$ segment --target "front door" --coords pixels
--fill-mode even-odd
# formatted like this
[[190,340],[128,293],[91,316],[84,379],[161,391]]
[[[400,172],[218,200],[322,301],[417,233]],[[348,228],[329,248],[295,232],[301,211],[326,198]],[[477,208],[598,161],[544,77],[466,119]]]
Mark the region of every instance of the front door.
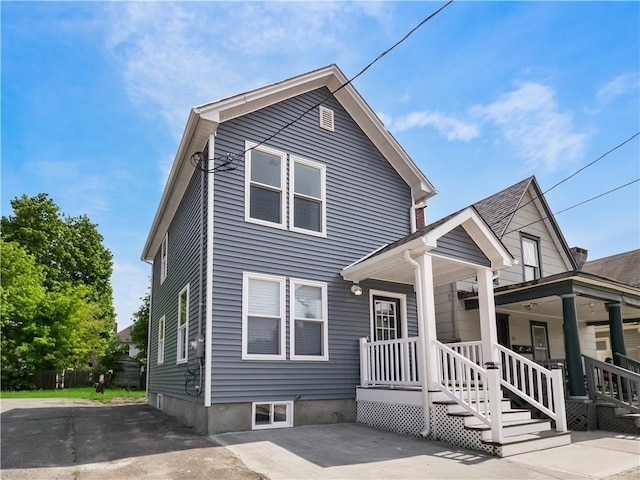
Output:
[[545,360],[549,359],[549,348],[548,341],[547,324],[544,322],[538,322],[530,321],[531,329],[531,334],[534,353],[534,360]]
[[401,322],[400,299],[375,295],[372,298],[374,330],[375,341],[401,338]]
[[497,313],[496,315],[497,333],[497,339],[499,344],[507,348],[510,348],[509,320],[509,315]]

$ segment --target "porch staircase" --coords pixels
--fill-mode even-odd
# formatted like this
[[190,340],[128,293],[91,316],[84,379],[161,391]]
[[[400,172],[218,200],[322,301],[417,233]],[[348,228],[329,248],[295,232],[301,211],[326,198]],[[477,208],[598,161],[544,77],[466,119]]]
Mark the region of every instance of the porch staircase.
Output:
[[[502,417],[502,440],[492,442],[491,427],[471,413],[467,409],[451,399],[443,391],[434,391],[429,393],[435,414],[433,424],[432,437],[450,444],[481,451],[502,457],[547,449],[571,444],[570,432],[557,432],[550,419],[533,419],[530,410],[513,408],[511,401],[505,398],[500,400],[500,413]],[[477,400],[470,400],[475,407],[479,407]]]
[[[571,438],[567,428],[562,370],[557,369],[550,370],[499,345],[495,345],[493,355],[498,362],[484,362],[480,342],[466,342],[446,345],[433,340],[429,364],[420,368],[421,353],[416,338],[370,342],[361,338],[361,386],[356,390],[357,421],[376,427],[447,443],[456,446],[503,457],[571,444]],[[532,418],[530,409],[515,408],[510,400],[504,397],[506,392],[522,400],[544,415],[544,419]],[[422,371],[431,368],[429,390],[423,395]]]

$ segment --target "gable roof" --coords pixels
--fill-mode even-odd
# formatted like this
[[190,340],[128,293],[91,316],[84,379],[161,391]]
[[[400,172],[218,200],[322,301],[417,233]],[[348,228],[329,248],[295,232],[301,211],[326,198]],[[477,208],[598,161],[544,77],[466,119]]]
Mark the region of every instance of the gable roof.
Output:
[[493,195],[473,204],[474,207],[494,232],[500,238],[503,236],[510,221],[521,202],[526,192],[534,179],[535,177],[531,176]]
[[438,242],[455,229],[461,226],[484,256],[488,267],[495,271],[512,266],[513,258],[506,248],[472,206],[448,216],[373,252],[343,269],[341,275],[347,281],[358,282],[368,278],[401,283],[413,283],[413,270],[406,267],[405,252],[410,252],[411,255],[418,255],[429,251],[433,256],[434,283],[438,285],[471,277],[476,273],[476,266],[467,260],[461,261],[449,256],[438,254]]
[[508,227],[516,211],[524,205],[523,200],[526,193],[530,190],[533,202],[541,212],[542,220],[555,235],[556,245],[564,254],[570,266],[570,270],[577,270],[577,265],[566,241],[537,181],[535,176],[531,176],[472,205],[474,207],[498,237],[501,238],[509,232]]
[[639,249],[587,262],[582,266],[582,271],[610,279],[624,282],[635,286],[640,287],[640,249]]
[[324,87],[329,89],[337,100],[411,189],[412,197],[417,204],[438,193],[433,186],[391,134],[338,67],[334,64],[279,82],[214,102],[195,107],[191,111],[167,182],[142,253],[142,259],[148,261],[152,260],[185,192],[195,168],[189,160],[194,153],[204,150],[210,136],[214,134],[219,124],[261,109],[290,98]]

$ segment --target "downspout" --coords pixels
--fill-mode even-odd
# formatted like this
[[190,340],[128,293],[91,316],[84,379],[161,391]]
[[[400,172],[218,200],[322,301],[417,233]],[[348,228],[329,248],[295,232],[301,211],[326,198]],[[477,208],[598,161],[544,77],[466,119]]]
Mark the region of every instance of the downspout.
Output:
[[146,376],[145,385],[145,389],[148,399],[149,387],[150,356],[151,346],[151,329],[152,321],[151,323],[152,311],[153,289],[153,262],[146,260],[142,260],[151,266],[151,286],[149,296],[149,313],[147,339],[147,350],[146,367],[145,378]]
[[411,233],[412,233],[416,232],[417,228],[416,221],[416,206],[414,202],[412,202],[412,204],[410,208],[410,225]]
[[418,334],[419,340],[420,364],[422,383],[422,401],[424,425],[424,429],[421,434],[425,439],[430,435],[431,431],[430,418],[431,404],[428,390],[427,371],[426,352],[424,338],[424,327],[425,323],[423,291],[420,265],[411,256],[409,250],[404,250],[404,259],[413,266],[415,277],[416,301],[416,307],[419,327]]
[[[205,386],[204,407],[211,407],[212,385],[212,338],[213,332],[212,328],[213,318],[213,255],[214,215],[214,173],[212,168],[208,168],[208,174],[207,190],[207,221],[206,244],[206,295],[205,318]],[[209,135],[209,142],[208,157],[210,162],[213,163],[215,148],[215,130]]]

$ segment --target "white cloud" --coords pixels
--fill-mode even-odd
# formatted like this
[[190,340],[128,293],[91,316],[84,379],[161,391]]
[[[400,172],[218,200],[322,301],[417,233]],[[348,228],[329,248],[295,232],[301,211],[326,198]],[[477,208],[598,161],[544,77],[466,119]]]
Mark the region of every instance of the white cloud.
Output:
[[525,159],[528,163],[539,164],[548,171],[556,170],[562,165],[578,159],[584,150],[588,135],[576,131],[571,113],[560,113],[555,97],[555,91],[550,87],[536,83],[526,83],[515,90],[501,95],[495,102],[487,105],[474,107],[472,113],[479,115],[482,119],[499,127],[507,141],[515,148],[517,155]]
[[404,131],[412,128],[430,126],[436,129],[436,131],[450,140],[468,141],[479,136],[479,128],[476,124],[458,119],[452,116],[443,114],[439,112],[433,112],[424,111],[420,112],[413,112],[407,115],[393,120],[393,131]]
[[115,2],[110,9],[106,39],[107,49],[121,71],[127,92],[143,112],[163,117],[176,137],[180,136],[190,108],[281,79],[287,75],[322,66],[321,58],[335,59],[336,55],[342,53],[344,42],[349,42],[355,15],[365,15],[383,22],[382,14],[390,9],[386,6],[341,2],[245,2],[239,3],[205,2],[184,4],[164,2]]
[[598,100],[603,103],[609,103],[618,97],[631,93],[639,92],[640,88],[640,75],[639,71],[634,73],[626,73],[616,77],[598,89],[597,94]]

